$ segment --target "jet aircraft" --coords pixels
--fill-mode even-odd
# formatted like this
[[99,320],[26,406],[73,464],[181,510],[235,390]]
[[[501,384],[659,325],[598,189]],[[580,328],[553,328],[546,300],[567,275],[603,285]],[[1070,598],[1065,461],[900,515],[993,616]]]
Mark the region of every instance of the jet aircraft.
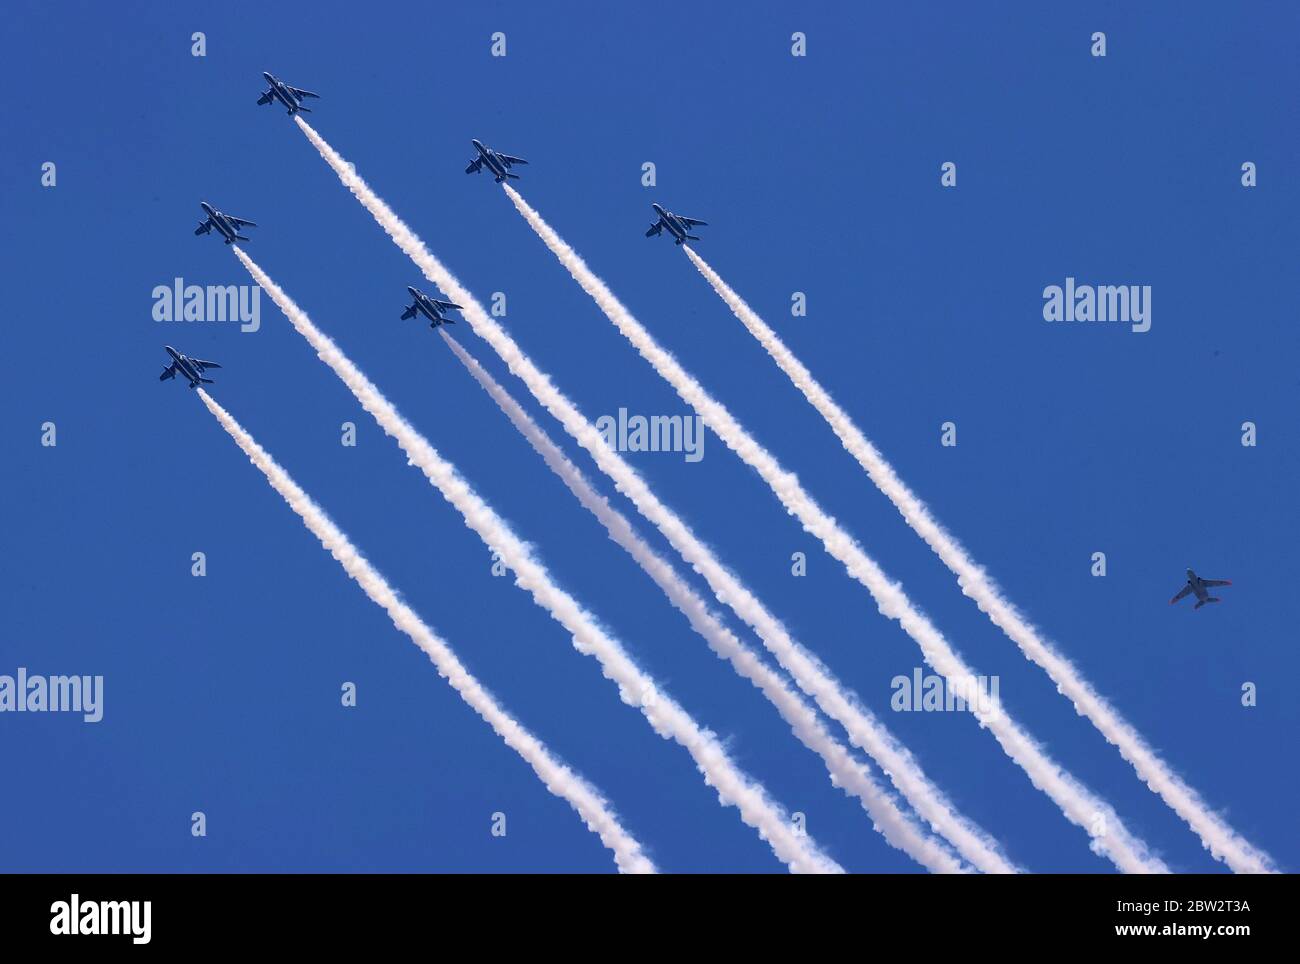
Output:
[[1171,605],[1178,602],[1190,594],[1195,594],[1197,601],[1193,608],[1198,609],[1208,603],[1216,603],[1222,600],[1218,597],[1211,596],[1208,591],[1209,588],[1231,585],[1231,580],[1202,579],[1191,568],[1186,570],[1187,581],[1183,588],[1169,601]]
[[208,234],[214,227],[224,238],[226,244],[231,244],[237,240],[246,241],[250,239],[238,233],[240,228],[246,226],[257,226],[254,222],[228,215],[216,210],[207,201],[202,201],[201,206],[207,216],[194,231],[195,235]]
[[263,93],[257,101],[258,106],[268,104],[275,100],[288,108],[287,113],[292,116],[298,111],[313,112],[308,108],[302,105],[302,100],[307,97],[319,99],[319,95],[309,91],[292,87],[284,83],[268,72],[264,72],[263,76],[269,85],[268,90]]
[[519,179],[519,175],[510,172],[509,168],[515,164],[528,164],[527,160],[517,157],[499,153],[487,147],[476,139],[472,139],[472,143],[479,155],[466,167],[466,173],[478,173],[484,166],[493,174],[497,183],[501,183],[508,178]]
[[646,231],[646,237],[658,236],[665,228],[674,238],[677,245],[683,244],[685,240],[701,240],[697,237],[688,233],[692,226],[708,224],[703,221],[676,215],[666,210],[657,203],[652,203],[652,207],[658,216],[658,220]]
[[170,346],[164,346],[166,350],[173,359],[172,363],[164,369],[159,378],[162,381],[174,378],[178,372],[189,381],[189,386],[192,390],[200,384],[214,384],[213,380],[202,377],[203,373],[210,368],[221,368],[220,364],[210,361],[200,360],[191,358],[180,353]]
[[461,309],[459,305],[429,297],[414,287],[408,286],[407,290],[413,298],[412,304],[406,308],[401,316],[403,320],[414,318],[417,314],[422,314],[431,321],[430,328],[435,328],[444,323],[455,323],[455,319],[444,316],[442,312],[447,309]]

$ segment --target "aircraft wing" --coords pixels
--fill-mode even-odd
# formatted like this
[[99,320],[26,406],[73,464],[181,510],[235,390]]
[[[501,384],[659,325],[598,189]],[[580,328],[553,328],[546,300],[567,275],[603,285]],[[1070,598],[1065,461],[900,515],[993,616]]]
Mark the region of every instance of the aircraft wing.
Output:
[[688,226],[703,225],[707,226],[707,222],[701,220],[684,217],[679,216],[679,220]]
[[299,98],[308,97],[319,99],[320,95],[306,90],[291,87],[287,88],[299,97]]
[[176,371],[176,366],[173,362],[173,364],[164,369],[160,375],[158,380],[162,381],[167,380],[175,377]]
[[450,302],[434,299],[430,299],[434,305],[444,309],[460,309],[463,307]]
[[1192,587],[1190,583],[1187,583],[1170,601],[1171,605],[1188,596],[1192,591]]
[[261,95],[257,101],[257,105],[264,105],[269,103],[273,100],[273,96],[271,90],[268,90]]
[[481,169],[482,163],[482,158],[480,157],[473,160],[467,167],[465,173],[477,173]]
[[220,364],[210,361],[195,359],[190,359],[191,364],[195,366],[200,372],[210,368],[222,368]]
[[200,223],[200,225],[195,229],[194,234],[197,235],[208,234],[211,230],[213,225],[211,219],[206,219]]
[[1226,580],[1204,579],[1203,582],[1206,587],[1214,587],[1231,585],[1231,580]]
[[510,155],[498,154],[502,161],[508,166],[515,164],[528,164],[529,162],[524,159]]
[[417,313],[416,306],[413,304],[405,309],[402,315],[400,316],[402,320],[413,318]]
[[227,219],[233,223],[240,226],[257,226],[256,223],[249,220],[227,215]]
[[645,236],[648,237],[656,236],[660,234],[663,228],[663,221],[657,221],[646,231]]

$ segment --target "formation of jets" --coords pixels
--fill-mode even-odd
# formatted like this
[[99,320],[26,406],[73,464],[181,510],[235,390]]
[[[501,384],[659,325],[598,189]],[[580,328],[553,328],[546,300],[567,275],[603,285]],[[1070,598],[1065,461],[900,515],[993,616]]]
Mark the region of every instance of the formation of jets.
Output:
[[455,319],[444,316],[442,312],[448,309],[458,309],[462,307],[453,303],[432,298],[412,286],[406,287],[414,302],[406,308],[401,316],[402,320],[413,318],[418,314],[422,314],[431,321],[430,327],[436,329],[439,325],[447,323],[454,323]]
[[310,109],[302,105],[303,99],[307,97],[319,99],[319,95],[310,91],[295,88],[284,83],[268,72],[264,72],[263,76],[269,85],[268,90],[263,93],[257,101],[258,106],[268,104],[274,100],[279,102],[287,108],[287,113],[291,116],[299,111],[311,113]]
[[[495,151],[476,139],[471,140],[478,155],[466,168],[466,173],[480,173],[485,167],[498,184],[520,176],[510,170],[515,165],[529,163],[525,159]],[[646,237],[655,237],[667,230],[677,245],[701,239],[690,233],[691,229],[708,222],[675,214],[656,203],[651,204],[657,218],[645,232]],[[430,328],[454,322],[445,312],[462,306],[431,297],[412,286],[407,286],[412,302],[399,317],[404,320],[422,315],[430,321]],[[206,217],[195,230],[196,235],[206,234],[215,229],[223,236],[226,244],[250,240],[238,232],[242,227],[255,227],[255,222],[224,214],[205,201],[200,203]],[[301,104],[304,98],[319,98],[318,94],[288,85],[267,71],[262,74],[269,86],[256,103],[262,106],[278,100],[292,116],[298,111],[311,112]],[[160,381],[174,378],[178,373],[188,380],[190,388],[214,382],[202,375],[208,369],[221,367],[218,363],[187,357],[169,346],[164,347],[173,360],[160,375]],[[1209,594],[1209,588],[1231,585],[1229,580],[1203,579],[1187,568],[1187,583],[1169,602],[1173,604],[1193,594],[1197,597],[1194,609],[1222,600]]]
[[688,232],[692,226],[708,224],[704,221],[676,215],[655,203],[651,204],[658,218],[646,232],[646,237],[658,236],[665,228],[675,239],[676,245],[681,245],[687,240],[701,240]]
[[1231,580],[1204,579],[1198,576],[1191,568],[1186,570],[1187,582],[1173,597],[1170,601],[1171,606],[1191,594],[1195,594],[1197,601],[1192,609],[1198,609],[1208,603],[1216,603],[1222,600],[1218,597],[1211,596],[1208,591],[1209,588],[1231,585]]
[[164,346],[173,361],[165,368],[159,377],[160,382],[173,378],[179,373],[189,381],[189,386],[192,390],[200,384],[214,384],[213,380],[203,377],[203,373],[208,369],[222,367],[218,363],[204,360],[194,359],[180,353],[170,346]]
[[496,183],[501,183],[508,178],[519,179],[519,175],[510,172],[510,168],[516,164],[528,164],[525,159],[497,152],[487,147],[476,139],[472,139],[472,143],[479,156],[472,160],[466,168],[466,173],[478,173],[484,166],[494,175]]
[[194,231],[195,235],[209,234],[214,228],[223,236],[227,245],[231,244],[238,240],[246,241],[252,240],[238,233],[241,227],[256,227],[255,222],[225,214],[215,209],[207,201],[201,201],[201,207],[207,216]]

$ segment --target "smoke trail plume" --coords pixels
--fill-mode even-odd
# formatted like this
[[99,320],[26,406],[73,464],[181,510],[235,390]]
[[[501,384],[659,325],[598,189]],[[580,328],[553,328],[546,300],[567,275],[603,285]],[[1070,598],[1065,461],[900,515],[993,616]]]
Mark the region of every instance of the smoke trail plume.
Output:
[[684,559],[706,579],[715,593],[759,634],[764,643],[802,688],[821,708],[847,728],[851,740],[875,758],[896,788],[928,823],[976,867],[995,873],[1012,869],[993,841],[954,811],[938,789],[927,780],[914,760],[857,701],[849,697],[819,662],[791,639],[785,629],[739,581],[726,569],[675,513],[661,503],[639,476],[491,317],[469,291],[431,254],[417,235],[381,200],[348,163],[299,116],[294,119],[334,172],[404,253],[455,302],[465,306],[463,314],[475,333],[487,341],[517,377],[578,443],[589,452],[603,472],[665,536]]
[[[976,676],[906,595],[804,489],[794,474],[787,471],[651,336],[566,242],[508,185],[502,186],[520,213],[566,269],[635,348],[695,411],[722,441],[763,477],[780,501],[871,594],[882,614],[897,621],[921,648],[925,661],[950,683]],[[1024,769],[1034,785],[1048,794],[1068,820],[1088,832],[1095,852],[1104,853],[1124,872],[1167,872],[1167,868],[1127,831],[1115,812],[1057,764],[1004,711],[982,715],[979,722],[993,734],[1009,757]]]
[[738,674],[751,682],[772,703],[800,741],[823,759],[835,785],[858,798],[886,840],[933,872],[953,873],[965,870],[946,848],[923,833],[876,783],[850,753],[827,732],[814,711],[787,683],[720,622],[705,602],[676,571],[643,540],[626,517],[614,509],[521,406],[444,328],[438,331],[469,372],[583,506],[604,526],[611,540],[631,555],[718,656],[730,662]]
[[780,806],[770,799],[765,790],[736,766],[713,734],[701,728],[687,712],[666,695],[579,603],[556,585],[525,544],[421,434],[406,422],[393,406],[332,341],[316,328],[307,315],[236,245],[231,248],[255,280],[322,359],[350,389],[359,402],[464,519],[467,524],[515,575],[515,582],[572,635],[575,649],[598,660],[605,676],[617,684],[623,702],[639,708],[658,734],[679,744],[689,752],[708,785],[716,789],[721,803],[737,807],[743,821],[756,830],[777,856],[795,872],[838,872],[842,870],[791,822]]
[[430,657],[439,674],[494,731],[531,766],[548,790],[567,801],[613,854],[621,872],[652,873],[656,870],[638,843],[622,826],[604,799],[593,787],[557,760],[533,734],[511,717],[456,657],[450,646],[437,636],[405,603],[335,524],[227,411],[201,388],[197,391],[206,406],[280,495],[370,599],[386,611],[395,625]]
[[851,419],[755,311],[688,245],[685,253],[726,304],[829,425],[844,446],[915,531],[955,575],[962,590],[1017,645],[1028,659],[1045,670],[1061,694],[1073,703],[1134,768],[1141,780],[1187,823],[1210,852],[1237,873],[1272,872],[1272,860],[1243,839],[1202,801],[1165,763],[1126,720],[1097,693],[1079,671],[1031,626],[1001,593],[996,584],[939,523]]

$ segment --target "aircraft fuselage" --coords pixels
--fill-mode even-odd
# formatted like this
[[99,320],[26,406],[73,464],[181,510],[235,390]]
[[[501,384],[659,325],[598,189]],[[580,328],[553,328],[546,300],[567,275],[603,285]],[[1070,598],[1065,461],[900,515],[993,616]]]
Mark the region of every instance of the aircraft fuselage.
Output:
[[267,72],[263,72],[263,75],[269,86],[273,97],[288,109],[290,116],[299,110],[301,105],[283,83]]
[[677,244],[682,244],[687,238],[687,228],[677,217],[652,201],[652,206],[658,215],[665,228],[673,235]]
[[416,294],[415,299],[417,310],[436,325],[442,323],[444,319],[436,307],[429,302],[426,296],[420,294]]
[[487,147],[474,138],[471,142],[478,152],[484,164],[494,176],[499,184],[507,179],[507,170],[505,165],[493,150]]
[[169,355],[173,358],[173,362],[178,371],[189,381],[189,387],[193,389],[201,382],[201,375],[190,363],[187,357],[179,353],[170,346],[164,346]]
[[237,231],[234,225],[230,223],[226,217],[206,202],[201,202],[201,206],[207,215],[213,226],[225,239],[226,243],[230,244],[237,240]]

